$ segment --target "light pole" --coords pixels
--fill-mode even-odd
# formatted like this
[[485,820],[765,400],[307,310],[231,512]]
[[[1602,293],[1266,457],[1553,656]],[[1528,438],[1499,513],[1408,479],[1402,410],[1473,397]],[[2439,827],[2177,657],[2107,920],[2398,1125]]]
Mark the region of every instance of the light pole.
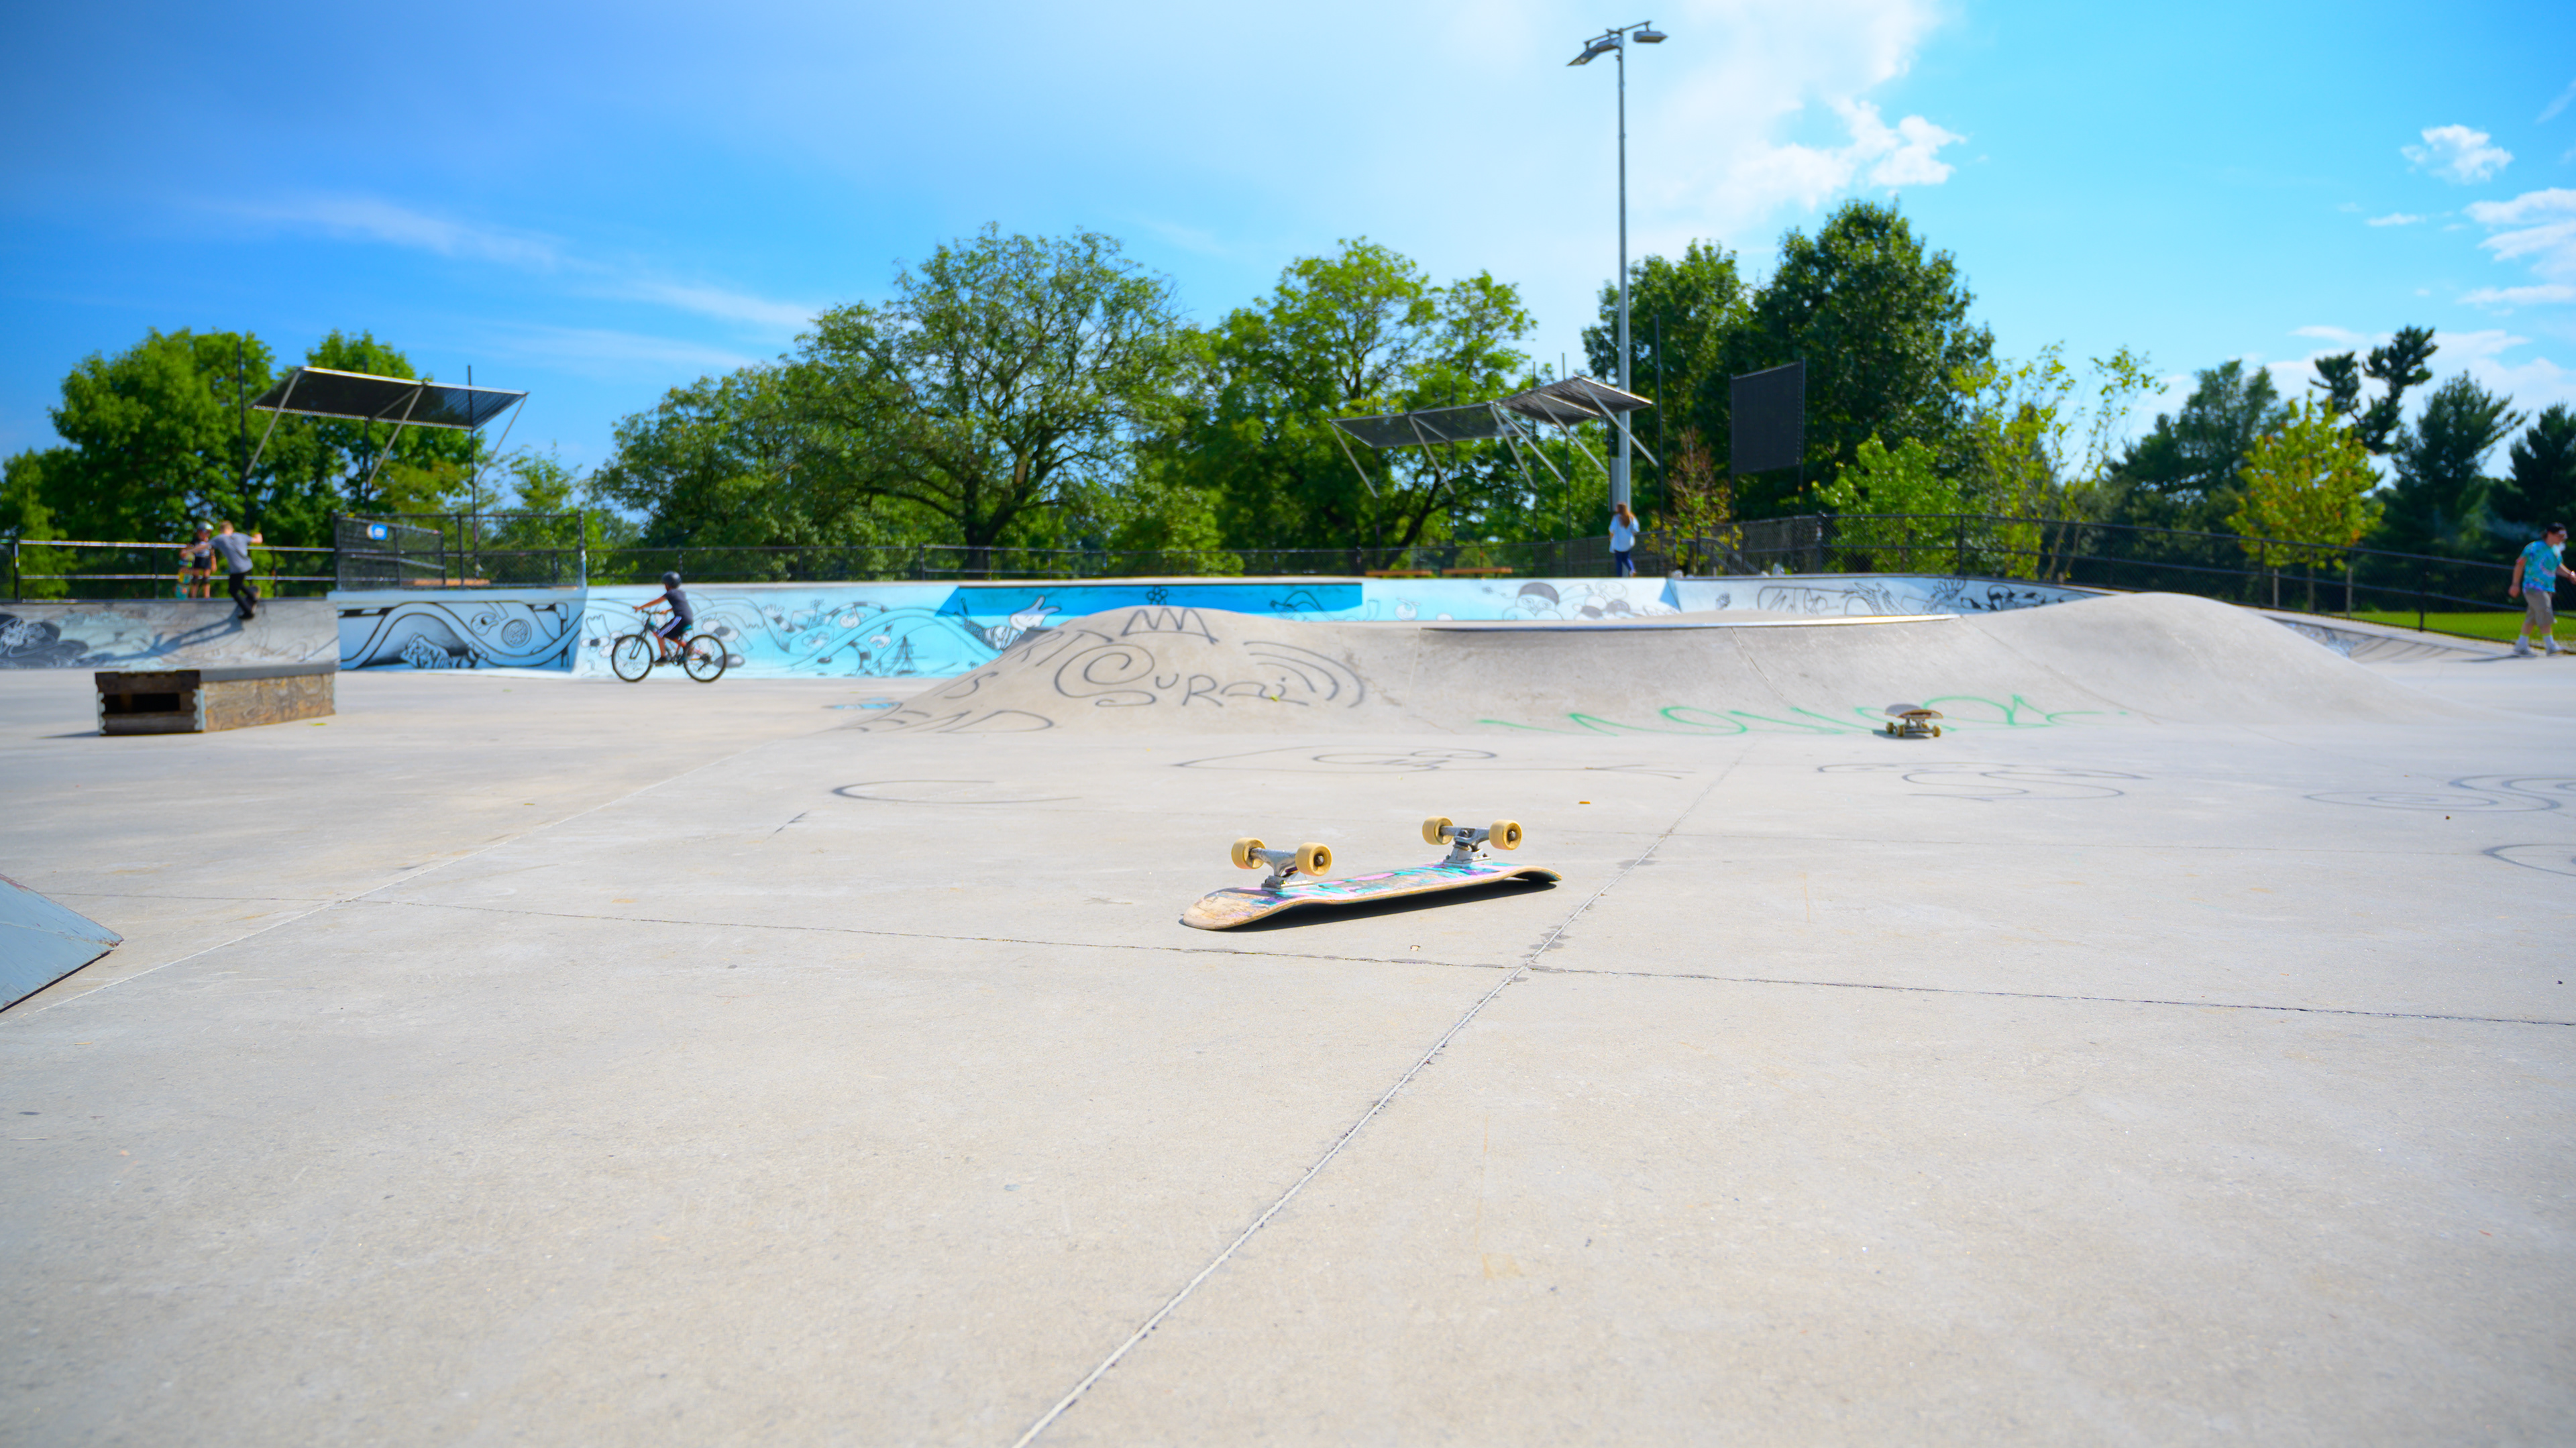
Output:
[[[1618,213],[1619,253],[1617,277],[1618,297],[1618,385],[1622,391],[1632,391],[1628,275],[1629,271],[1625,203],[1625,145],[1624,62],[1626,43],[1659,44],[1668,38],[1648,21],[1610,29],[1591,40],[1569,66],[1583,66],[1606,52],[1618,57]],[[1615,505],[1630,502],[1630,435],[1621,425],[1611,472],[1611,503]]]

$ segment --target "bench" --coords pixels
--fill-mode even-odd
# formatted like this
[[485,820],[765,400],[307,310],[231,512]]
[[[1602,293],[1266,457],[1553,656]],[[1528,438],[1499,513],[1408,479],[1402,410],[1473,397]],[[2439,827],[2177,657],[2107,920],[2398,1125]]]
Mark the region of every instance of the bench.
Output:
[[1489,566],[1487,567],[1455,567],[1444,570],[1443,576],[1452,577],[1509,577],[1516,571],[1511,567]]
[[105,735],[200,733],[333,715],[337,661],[315,663],[162,670],[99,671],[95,674],[100,732]]
[[1435,571],[1426,569],[1418,570],[1409,569],[1403,570],[1387,569],[1389,570],[1367,570],[1365,576],[1373,578],[1430,578],[1438,576]]

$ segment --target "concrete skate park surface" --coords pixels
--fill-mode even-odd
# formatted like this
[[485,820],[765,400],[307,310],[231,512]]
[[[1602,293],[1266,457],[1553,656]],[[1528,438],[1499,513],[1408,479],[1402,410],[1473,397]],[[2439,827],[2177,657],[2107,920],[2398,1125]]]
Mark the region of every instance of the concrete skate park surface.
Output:
[[159,669],[331,662],[340,655],[338,609],[321,599],[278,599],[262,604],[251,621],[242,622],[230,600],[168,600],[78,603],[0,603],[0,668]]
[[[1341,1443],[2560,1442],[2576,1399],[2568,940],[2576,664],[2546,659],[2355,663],[2262,619],[2147,595],[1971,620],[1562,634],[1372,629],[1420,673],[1325,634],[1145,629],[1147,704],[1068,698],[1035,650],[1006,650],[970,698],[879,680],[602,683],[498,672],[345,675],[333,720],[205,736],[98,739],[78,674],[0,676],[0,763],[21,786],[0,836],[0,871],[128,937],[109,957],[5,1013],[7,1442]],[[1351,873],[1429,857],[1414,829],[1429,814],[1518,818],[1563,884],[1211,936],[1176,924],[1239,833],[1329,843]],[[1916,695],[2002,701],[1938,740],[1889,740],[1860,711]],[[1270,686],[1270,731],[1208,723],[1183,671]],[[999,733],[884,724],[967,706],[1043,713],[1050,727]],[[1285,702],[1288,678],[1340,682],[1366,690],[1341,716]],[[1122,641],[1123,617],[1069,623]]]

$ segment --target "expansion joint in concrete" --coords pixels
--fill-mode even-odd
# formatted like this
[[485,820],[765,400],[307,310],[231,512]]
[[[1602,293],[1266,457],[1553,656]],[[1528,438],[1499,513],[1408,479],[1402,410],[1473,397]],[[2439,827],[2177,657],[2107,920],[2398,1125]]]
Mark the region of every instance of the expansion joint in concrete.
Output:
[[1496,998],[1532,972],[1535,961],[1556,945],[1570,927],[1659,850],[1726,777],[1723,772],[1693,799],[1638,857],[1625,863],[1612,878],[1566,914],[1503,979],[1477,999],[1363,1111],[1295,1181],[1132,1333],[1043,1414],[1015,1442],[1012,1448],[1027,1448],[1138,1345],[1148,1337],[1331,1164]]

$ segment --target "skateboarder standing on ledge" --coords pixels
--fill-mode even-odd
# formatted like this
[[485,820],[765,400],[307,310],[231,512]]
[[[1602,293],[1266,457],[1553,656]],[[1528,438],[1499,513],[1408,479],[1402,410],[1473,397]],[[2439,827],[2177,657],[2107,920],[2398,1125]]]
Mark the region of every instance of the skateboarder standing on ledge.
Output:
[[209,542],[215,556],[224,562],[228,577],[228,594],[236,604],[238,621],[247,622],[255,618],[259,597],[251,574],[250,545],[263,542],[263,534],[255,533],[246,536],[236,533],[230,520],[219,520],[215,536]]
[[2547,654],[2555,655],[2564,652],[2554,638],[2554,588],[2557,577],[2564,576],[2576,582],[2576,574],[2563,565],[2563,551],[2569,534],[2565,523],[2551,523],[2545,528],[2542,539],[2527,546],[2516,560],[2507,595],[2523,597],[2527,618],[2513,645],[2513,653],[2521,657],[2530,655],[2529,635],[2537,633]]

